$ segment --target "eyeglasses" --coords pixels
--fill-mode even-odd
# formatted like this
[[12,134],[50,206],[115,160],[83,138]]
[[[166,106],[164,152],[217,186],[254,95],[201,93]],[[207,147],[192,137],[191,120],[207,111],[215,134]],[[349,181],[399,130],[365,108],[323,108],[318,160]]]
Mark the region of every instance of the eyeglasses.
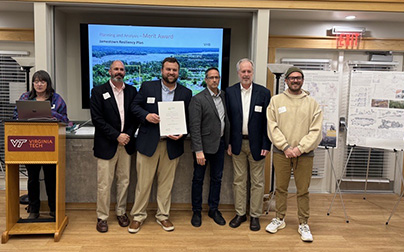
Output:
[[219,81],[220,77],[221,76],[210,76],[206,78],[210,80],[218,79]]
[[290,81],[300,81],[304,78],[300,77],[288,77],[287,79]]
[[33,83],[36,85],[46,85],[47,82],[43,80],[35,80]]

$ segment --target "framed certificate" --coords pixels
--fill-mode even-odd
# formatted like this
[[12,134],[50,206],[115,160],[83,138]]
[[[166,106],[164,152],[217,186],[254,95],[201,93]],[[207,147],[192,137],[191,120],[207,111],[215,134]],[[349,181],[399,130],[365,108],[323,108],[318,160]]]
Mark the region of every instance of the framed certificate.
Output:
[[187,130],[185,110],[185,106],[183,101],[174,101],[170,102],[158,102],[158,108],[160,119],[159,128],[160,126],[160,136],[187,134]]

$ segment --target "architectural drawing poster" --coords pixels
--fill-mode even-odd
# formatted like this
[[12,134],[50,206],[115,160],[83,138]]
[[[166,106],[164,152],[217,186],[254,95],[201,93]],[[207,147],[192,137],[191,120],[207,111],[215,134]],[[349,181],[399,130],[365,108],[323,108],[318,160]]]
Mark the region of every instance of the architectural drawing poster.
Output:
[[395,149],[399,150],[404,149],[404,72],[361,71],[353,71],[351,75],[348,119],[347,144],[360,146],[364,147],[386,149]]
[[302,88],[310,92],[310,96],[316,99],[322,109],[323,113],[322,140],[319,147],[337,147],[339,127],[339,104],[340,88],[339,73],[332,71],[304,71],[304,83]]

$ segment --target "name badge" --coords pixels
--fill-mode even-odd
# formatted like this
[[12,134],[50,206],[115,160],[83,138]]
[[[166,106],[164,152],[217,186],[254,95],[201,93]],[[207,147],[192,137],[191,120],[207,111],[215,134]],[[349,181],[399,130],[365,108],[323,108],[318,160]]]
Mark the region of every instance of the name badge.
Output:
[[284,106],[279,108],[278,109],[279,114],[286,112],[286,107]]
[[262,106],[260,106],[256,105],[254,109],[255,112],[257,112],[261,113],[262,111]]
[[104,100],[106,100],[110,98],[111,97],[109,93],[107,92],[102,94],[104,95],[103,96]]
[[155,97],[148,97],[147,100],[147,104],[154,104],[155,102]]

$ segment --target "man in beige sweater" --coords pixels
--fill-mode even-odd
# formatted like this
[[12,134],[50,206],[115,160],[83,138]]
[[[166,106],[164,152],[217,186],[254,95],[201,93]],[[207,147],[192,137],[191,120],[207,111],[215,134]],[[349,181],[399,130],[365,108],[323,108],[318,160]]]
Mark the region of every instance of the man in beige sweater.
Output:
[[321,130],[323,115],[318,103],[310,96],[308,92],[302,89],[304,78],[302,70],[296,67],[290,67],[285,75],[285,79],[288,89],[282,93],[273,97],[267,110],[268,128],[268,135],[274,146],[273,151],[273,161],[275,169],[276,183],[276,218],[272,219],[271,223],[267,225],[266,230],[271,233],[275,233],[286,226],[284,219],[287,207],[287,202],[288,188],[292,170],[296,184],[299,225],[298,231],[303,241],[312,242],[313,238],[307,223],[309,216],[309,187],[312,173],[314,152],[321,140]]

